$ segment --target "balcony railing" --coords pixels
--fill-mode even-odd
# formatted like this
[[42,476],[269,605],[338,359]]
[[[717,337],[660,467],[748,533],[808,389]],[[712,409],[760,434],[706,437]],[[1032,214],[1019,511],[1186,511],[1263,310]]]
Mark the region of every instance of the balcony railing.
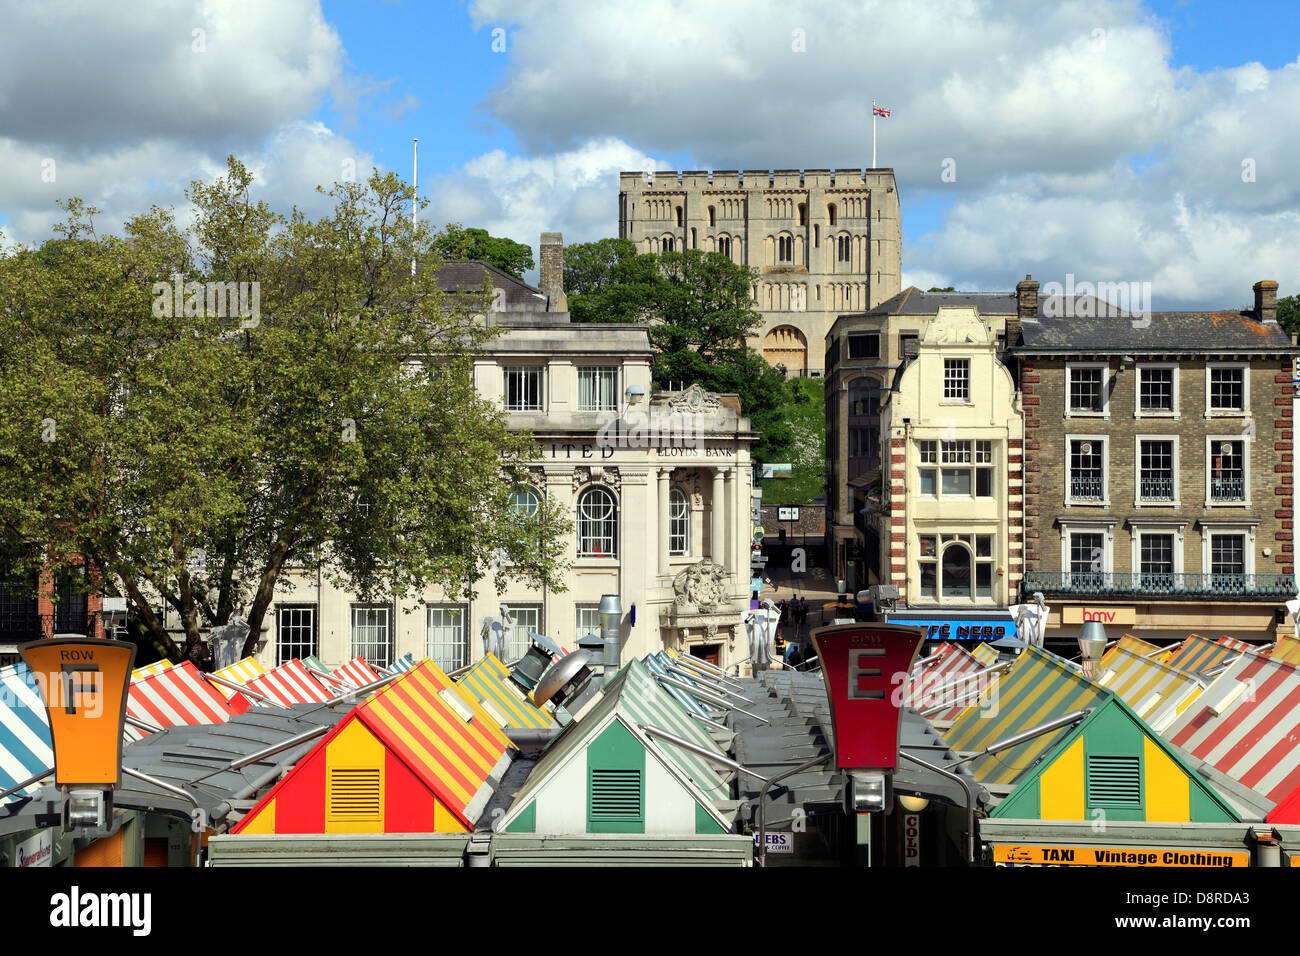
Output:
[[1071,475],[1070,482],[1071,499],[1077,501],[1095,501],[1100,502],[1104,500],[1105,483],[1102,476],[1091,476]]
[[1245,485],[1244,476],[1222,478],[1212,477],[1210,484],[1210,497],[1212,501],[1245,501]]
[[1140,495],[1142,501],[1174,501],[1174,481],[1172,476],[1144,476],[1140,480]]
[[1241,598],[1253,600],[1291,599],[1296,595],[1296,580],[1293,574],[1251,574],[1142,572],[1086,572],[1026,571],[1023,585],[1024,593],[1071,594],[1098,596]]

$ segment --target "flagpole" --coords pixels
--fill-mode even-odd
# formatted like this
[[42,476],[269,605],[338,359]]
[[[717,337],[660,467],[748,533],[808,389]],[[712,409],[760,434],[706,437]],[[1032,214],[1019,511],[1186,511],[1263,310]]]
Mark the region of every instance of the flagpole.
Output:
[[[416,229],[418,198],[418,138],[413,138],[413,181],[412,220],[413,242]],[[416,272],[416,258],[413,254],[411,265],[411,274],[414,279]]]
[[876,123],[877,119],[876,110],[876,102],[873,97],[872,104],[872,116],[873,138],[872,169],[876,169]]

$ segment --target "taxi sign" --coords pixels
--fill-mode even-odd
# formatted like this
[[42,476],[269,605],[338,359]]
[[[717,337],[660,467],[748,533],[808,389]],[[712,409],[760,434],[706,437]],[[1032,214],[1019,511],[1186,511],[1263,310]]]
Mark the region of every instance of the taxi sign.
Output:
[[896,767],[900,724],[901,700],[900,688],[907,679],[924,639],[924,632],[919,628],[896,624],[853,623],[817,628],[810,633],[820,659],[831,705],[837,769],[892,769]]
[[55,782],[60,786],[117,786],[120,782],[122,737],[129,683],[136,650],[134,643],[76,638],[54,638],[24,643],[19,649],[45,699],[54,753]]
[[993,861],[999,864],[1065,866],[1113,866],[1149,868],[1196,867],[1212,868],[1231,867],[1248,867],[1250,863],[1250,851],[1210,849],[1197,850],[1119,846],[1072,846],[1006,845],[993,844]]

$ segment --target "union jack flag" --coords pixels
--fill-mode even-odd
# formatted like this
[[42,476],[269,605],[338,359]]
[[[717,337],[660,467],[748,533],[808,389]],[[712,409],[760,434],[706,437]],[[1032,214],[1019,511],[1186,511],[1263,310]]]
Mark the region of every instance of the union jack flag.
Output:
[[891,111],[887,109],[875,106],[873,106],[873,114],[877,116],[888,117],[891,115]]

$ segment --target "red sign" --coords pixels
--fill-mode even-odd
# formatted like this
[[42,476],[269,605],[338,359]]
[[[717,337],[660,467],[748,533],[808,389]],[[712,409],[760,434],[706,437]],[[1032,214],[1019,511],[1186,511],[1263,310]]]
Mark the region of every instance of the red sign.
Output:
[[839,625],[820,628],[811,633],[822,667],[832,711],[837,767],[841,769],[893,769],[897,763],[901,705],[895,689],[905,683],[924,640],[921,628],[904,625],[870,623]]

